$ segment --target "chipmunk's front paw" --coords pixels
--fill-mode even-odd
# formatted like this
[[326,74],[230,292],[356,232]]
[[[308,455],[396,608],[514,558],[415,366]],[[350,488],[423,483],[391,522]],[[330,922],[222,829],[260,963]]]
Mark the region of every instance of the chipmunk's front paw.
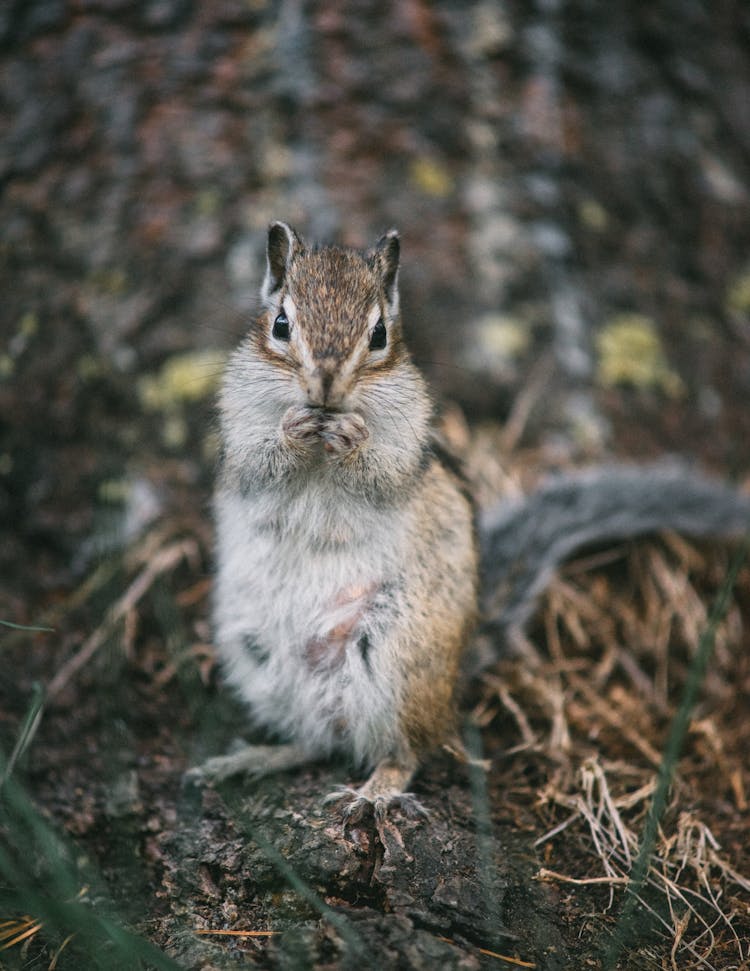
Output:
[[322,419],[320,410],[302,406],[291,406],[284,414],[281,424],[281,430],[285,440],[291,447],[300,450],[306,450],[320,440]]
[[352,452],[363,444],[369,436],[369,432],[363,418],[358,414],[353,412],[329,416],[325,421],[320,434],[327,452],[337,455],[345,455]]

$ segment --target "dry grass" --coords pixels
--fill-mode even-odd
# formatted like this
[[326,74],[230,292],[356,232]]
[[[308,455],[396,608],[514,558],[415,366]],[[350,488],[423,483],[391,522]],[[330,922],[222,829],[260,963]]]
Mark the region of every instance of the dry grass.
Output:
[[[600,925],[613,923],[636,858],[655,786],[666,733],[708,618],[707,606],[728,570],[728,551],[700,549],[679,538],[669,535],[660,540],[619,546],[567,564],[545,598],[538,626],[518,655],[505,661],[486,680],[484,700],[476,714],[485,723],[501,709],[513,724],[517,739],[507,754],[523,753],[537,760],[545,781],[537,791],[535,813],[548,828],[535,841],[547,860],[559,858],[569,866],[541,867],[538,878],[569,887],[596,889]],[[750,592],[750,570],[745,568],[738,583],[738,597],[717,630],[714,651],[640,897],[641,914],[651,915],[652,944],[639,947],[644,967],[723,969],[747,967],[750,956],[750,853],[737,834],[746,833],[748,767],[744,728],[750,679],[747,635],[738,602]],[[722,850],[721,830],[734,845]]]

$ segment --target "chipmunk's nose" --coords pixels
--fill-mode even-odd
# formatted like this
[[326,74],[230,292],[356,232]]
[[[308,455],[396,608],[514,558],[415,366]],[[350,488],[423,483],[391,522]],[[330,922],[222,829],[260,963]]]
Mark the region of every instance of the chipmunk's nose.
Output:
[[328,408],[335,407],[339,402],[340,396],[337,392],[334,385],[336,374],[334,363],[327,361],[319,364],[308,377],[306,390],[310,406],[315,407]]

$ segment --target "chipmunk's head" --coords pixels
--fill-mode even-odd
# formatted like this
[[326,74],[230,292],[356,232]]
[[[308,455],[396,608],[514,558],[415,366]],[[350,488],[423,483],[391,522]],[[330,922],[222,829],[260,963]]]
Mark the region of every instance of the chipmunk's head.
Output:
[[385,234],[370,252],[363,253],[331,246],[308,248],[295,230],[283,222],[275,222],[269,228],[267,244],[267,268],[261,291],[263,309],[255,339],[260,354],[295,377],[308,405],[334,411],[350,407],[355,389],[379,379],[407,356],[401,337],[398,284],[400,238],[394,229]]

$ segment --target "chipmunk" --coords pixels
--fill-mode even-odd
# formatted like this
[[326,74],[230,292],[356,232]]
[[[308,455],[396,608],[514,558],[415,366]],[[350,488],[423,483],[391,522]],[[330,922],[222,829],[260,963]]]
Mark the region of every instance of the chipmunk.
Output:
[[394,804],[415,815],[425,811],[407,787],[426,754],[457,739],[456,689],[464,656],[480,613],[480,562],[488,604],[508,629],[523,624],[543,583],[563,557],[585,542],[673,526],[695,534],[740,532],[750,524],[750,500],[723,487],[677,472],[612,469],[587,478],[555,482],[524,503],[501,509],[478,531],[475,509],[460,471],[445,457],[434,432],[432,400],[404,342],[399,306],[399,235],[388,231],[367,254],[333,246],[309,247],[289,225],[277,221],[269,227],[261,312],[227,366],[220,398],[222,455],[215,497],[217,571],[212,605],[216,648],[229,683],[248,705],[254,721],[283,743],[250,747],[213,759],[188,774],[195,780],[219,780],[239,772],[261,775],[341,753],[372,772],[359,788],[340,791],[345,818],[354,822],[370,810],[380,820]]

